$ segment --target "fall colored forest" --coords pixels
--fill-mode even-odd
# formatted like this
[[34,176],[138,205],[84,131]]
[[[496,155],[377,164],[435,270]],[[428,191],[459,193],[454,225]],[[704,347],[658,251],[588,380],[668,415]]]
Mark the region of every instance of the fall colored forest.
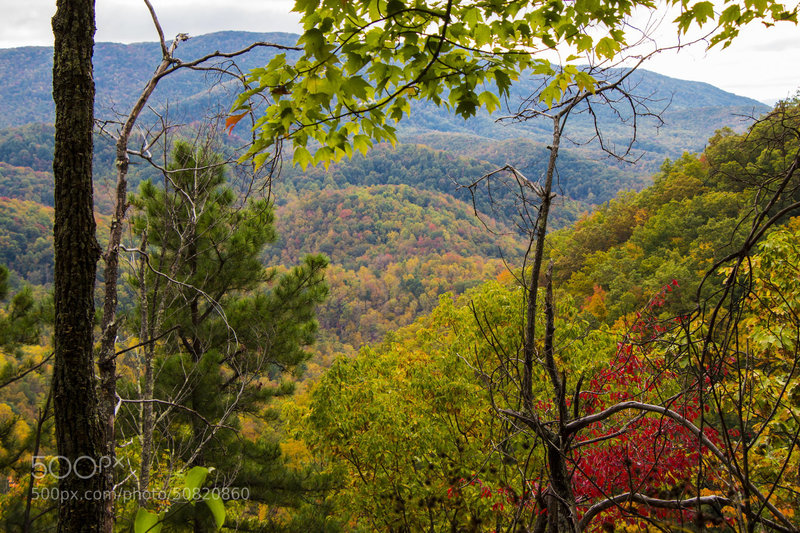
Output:
[[[129,45],[94,43],[94,129],[88,129],[92,195],[83,195],[85,233],[98,254],[86,309],[65,306],[64,235],[58,230],[72,214],[64,191],[78,186],[64,170],[59,54],[69,52],[57,31],[55,48],[0,49],[0,73],[19,60],[32,65],[21,77],[0,84],[0,455],[0,531],[185,532],[798,532],[800,522],[800,95],[769,106],[705,85],[647,72],[648,52],[634,47],[626,20],[632,8],[655,9],[649,2],[627,0],[607,8],[596,2],[339,2],[296,0],[303,35],[231,32]],[[726,46],[749,21],[796,24],[798,6],[770,2],[681,2],[675,31],[715,25],[700,45]],[[88,366],[73,365],[63,319],[85,315],[92,347],[79,352]],[[532,51],[539,46],[577,52],[559,64]],[[70,375],[87,380],[89,393],[69,396]],[[65,401],[90,415],[70,417]]]

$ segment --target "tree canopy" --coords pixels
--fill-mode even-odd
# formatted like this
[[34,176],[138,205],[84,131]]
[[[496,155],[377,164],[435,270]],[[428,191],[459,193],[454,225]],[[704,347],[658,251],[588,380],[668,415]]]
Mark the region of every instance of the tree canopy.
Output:
[[[620,0],[612,5],[596,0],[519,0],[511,2],[463,0],[361,0],[350,2],[334,0],[297,0],[294,10],[301,13],[305,31],[297,43],[303,46],[303,55],[291,65],[284,54],[276,56],[266,67],[252,70],[249,81],[253,87],[239,98],[238,110],[247,110],[249,98],[258,93],[272,98],[272,102],[256,125],[258,137],[250,153],[262,164],[270,155],[269,147],[289,138],[294,148],[293,162],[302,166],[337,160],[358,150],[365,152],[375,141],[395,140],[394,124],[408,114],[411,100],[420,99],[447,106],[464,118],[474,115],[480,106],[490,111],[499,109],[513,82],[525,71],[548,76],[548,81],[535,98],[551,106],[569,89],[594,92],[596,81],[581,64],[613,61],[629,43],[629,19],[635,9],[657,10],[656,3],[649,0]],[[695,25],[711,29],[710,45],[729,45],[744,24],[758,20],[770,25],[779,21],[796,21],[798,8],[775,1],[727,0],[717,8],[709,1],[672,0],[667,4],[680,7],[676,31],[684,34]],[[562,65],[554,66],[550,52],[557,49],[569,53]],[[229,117],[228,126],[234,126],[247,112]]]

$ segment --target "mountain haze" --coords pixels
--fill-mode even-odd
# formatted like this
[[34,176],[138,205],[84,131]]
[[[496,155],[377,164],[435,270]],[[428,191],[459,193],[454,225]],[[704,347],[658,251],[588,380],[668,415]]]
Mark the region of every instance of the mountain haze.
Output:
[[[648,98],[653,111],[661,111],[665,124],[651,136],[653,125],[644,124],[648,139],[640,148],[650,150],[655,147],[669,157],[677,157],[685,148],[697,152],[714,130],[724,126],[737,126],[741,130],[746,126],[738,116],[757,116],[769,108],[754,100],[729,93],[705,83],[684,81],[640,69],[626,81],[626,87],[639,96]],[[0,75],[4,81],[0,90],[0,128],[35,122],[53,122],[54,112],[51,96],[52,47],[23,47],[0,50]],[[122,112],[130,106],[152,73],[161,57],[160,47],[156,42],[127,44],[96,43],[94,61],[97,92],[96,105],[98,118],[111,118],[115,112]],[[495,123],[495,118],[483,113],[466,122],[441,109],[426,103],[415,103],[408,120],[403,121],[400,131],[403,139],[426,132],[459,132],[497,140],[523,137],[542,142],[549,140],[549,124],[535,122],[506,126]],[[299,36],[287,33],[260,33],[226,31],[192,37],[179,45],[176,56],[185,62],[215,51],[231,52],[257,41],[269,42],[284,46],[293,46]],[[167,104],[196,113],[198,101],[206,102],[214,77],[182,72],[163,79],[151,101],[157,109]],[[507,103],[510,110],[516,109],[522,100],[534,92],[542,80],[524,76],[514,87]],[[266,47],[256,49],[236,61],[242,71],[265,65],[279,50]],[[625,127],[620,128],[610,113],[603,111],[599,117],[602,127],[621,139],[625,138]],[[577,117],[572,127],[580,138],[589,132],[588,117]],[[224,108],[230,104],[232,93],[220,105]],[[679,135],[683,138],[678,143],[674,137]]]

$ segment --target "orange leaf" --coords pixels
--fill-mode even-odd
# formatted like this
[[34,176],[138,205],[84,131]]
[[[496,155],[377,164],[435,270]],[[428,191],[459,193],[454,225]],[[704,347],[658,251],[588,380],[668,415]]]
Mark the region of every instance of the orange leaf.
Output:
[[228,130],[228,135],[231,135],[233,129],[240,120],[245,117],[249,113],[246,111],[242,113],[237,115],[232,115],[226,118],[225,125],[225,129]]

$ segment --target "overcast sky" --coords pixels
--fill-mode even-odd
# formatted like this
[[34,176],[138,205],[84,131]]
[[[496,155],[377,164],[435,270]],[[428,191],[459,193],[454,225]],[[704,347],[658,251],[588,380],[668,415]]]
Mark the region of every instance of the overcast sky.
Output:
[[[728,91],[769,103],[795,94],[800,85],[800,28],[790,25],[767,28],[757,24],[745,29],[735,43],[726,50],[706,50],[702,45],[679,53],[665,53],[650,61],[645,68],[673,77],[710,83]],[[167,37],[181,32],[197,35],[221,30],[272,31],[300,32],[299,17],[290,12],[293,0],[152,0]],[[52,45],[50,19],[55,11],[55,0],[27,0],[20,2],[4,1],[0,19],[0,48]],[[97,0],[97,41],[135,42],[156,40],[145,4],[138,0]]]

